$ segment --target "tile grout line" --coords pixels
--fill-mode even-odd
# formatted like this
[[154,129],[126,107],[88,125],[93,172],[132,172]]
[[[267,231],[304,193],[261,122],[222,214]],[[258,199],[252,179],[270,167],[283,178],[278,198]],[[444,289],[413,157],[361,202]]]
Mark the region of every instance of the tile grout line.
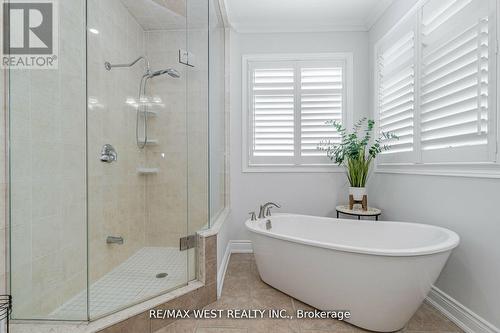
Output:
[[[120,306],[126,303],[132,302],[142,296],[148,296],[146,291],[149,290],[149,295],[161,292],[161,290],[166,290],[177,284],[179,279],[179,281],[184,280],[182,275],[183,269],[183,261],[178,259],[180,258],[177,248],[146,247],[139,250],[125,261],[110,272],[92,284],[90,288],[90,293],[95,293],[98,297],[94,302],[98,305],[92,310],[99,313],[111,311]],[[82,296],[86,293],[82,291],[53,312],[52,315],[57,316],[57,313],[80,313],[82,304]],[[169,272],[169,278],[162,281],[157,281],[153,279],[154,274],[167,269]],[[149,258],[156,256],[158,260],[152,262]],[[122,292],[127,289],[129,292]],[[160,266],[154,263],[160,263]]]

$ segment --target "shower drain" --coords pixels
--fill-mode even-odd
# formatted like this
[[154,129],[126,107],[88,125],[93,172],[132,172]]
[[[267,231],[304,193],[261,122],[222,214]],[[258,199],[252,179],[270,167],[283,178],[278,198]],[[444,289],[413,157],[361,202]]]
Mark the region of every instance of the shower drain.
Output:
[[156,278],[163,278],[167,277],[168,274],[163,272],[161,273],[156,274]]

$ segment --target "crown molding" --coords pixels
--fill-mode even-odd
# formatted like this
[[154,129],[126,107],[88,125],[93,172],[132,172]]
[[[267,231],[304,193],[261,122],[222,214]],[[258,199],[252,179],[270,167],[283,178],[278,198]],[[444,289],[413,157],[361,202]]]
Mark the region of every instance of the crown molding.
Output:
[[229,0],[218,0],[220,5],[225,26],[238,33],[299,33],[303,32],[307,33],[318,32],[348,32],[346,31],[364,32],[369,31],[371,28],[392,4],[395,0],[379,0],[366,18],[357,20],[347,20],[344,22],[328,24],[319,24],[313,21],[297,25],[296,22],[292,23],[280,23],[264,25],[260,24],[245,24],[231,20],[231,14],[227,4]]
[[364,23],[366,31],[369,31],[373,26],[380,18],[391,5],[393,4],[394,0],[382,0],[378,1],[376,6],[373,7],[369,15],[365,18]]
[[238,33],[306,33],[319,32],[317,33],[326,32],[365,32],[367,31],[366,26],[364,21],[353,21],[339,24],[323,25],[316,24],[311,22],[311,24],[291,25],[287,24],[255,25],[247,25],[236,22],[231,22],[230,26]]

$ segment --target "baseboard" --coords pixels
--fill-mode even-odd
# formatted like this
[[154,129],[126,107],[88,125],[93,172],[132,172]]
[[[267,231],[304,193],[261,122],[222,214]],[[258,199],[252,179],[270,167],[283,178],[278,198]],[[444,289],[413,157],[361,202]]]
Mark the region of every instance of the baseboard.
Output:
[[217,274],[217,298],[220,298],[223,286],[225,276],[230,257],[231,251],[231,241],[229,241],[225,250],[225,252],[222,258]]
[[454,323],[467,333],[500,333],[500,330],[490,323],[442,291],[434,286],[426,299],[427,302],[434,307]]
[[231,247],[231,253],[253,253],[252,241],[248,240],[232,240],[230,241]]
[[223,286],[225,276],[230,257],[231,253],[253,253],[252,243],[248,240],[230,240],[227,245],[226,249],[217,273],[217,292],[218,298],[220,298]]

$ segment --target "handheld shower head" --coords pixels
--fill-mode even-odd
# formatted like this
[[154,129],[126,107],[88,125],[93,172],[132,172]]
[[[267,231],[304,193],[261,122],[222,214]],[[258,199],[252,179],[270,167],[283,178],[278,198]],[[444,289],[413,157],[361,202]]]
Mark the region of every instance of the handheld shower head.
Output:
[[167,74],[172,77],[174,78],[178,78],[180,77],[180,73],[177,70],[169,68],[170,69],[159,70],[154,72],[149,75],[149,79],[150,78],[158,76],[165,74]]
[[177,70],[173,69],[167,69],[166,71],[168,75],[174,78],[180,78],[180,74]]

